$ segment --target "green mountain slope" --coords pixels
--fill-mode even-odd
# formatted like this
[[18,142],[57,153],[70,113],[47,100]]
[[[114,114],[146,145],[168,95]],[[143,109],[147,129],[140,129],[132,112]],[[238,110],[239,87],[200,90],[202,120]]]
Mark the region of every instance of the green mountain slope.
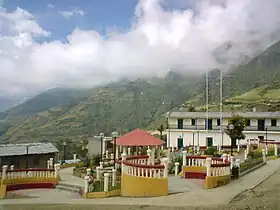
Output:
[[42,141],[42,139],[48,139],[52,141],[61,141],[67,138],[74,141],[103,132],[108,135],[116,129],[120,132],[124,132],[138,127],[143,128],[151,127],[155,129],[159,124],[164,123],[164,119],[163,114],[170,109],[183,103],[185,99],[193,97],[192,89],[196,84],[199,78],[194,76],[185,76],[172,72],[164,78],[154,78],[150,81],[138,80],[123,84],[123,82],[114,83],[102,88],[95,88],[88,97],[76,103],[71,103],[54,107],[43,111],[29,117],[19,125],[15,125],[9,128],[7,132],[1,137],[2,141],[17,142],[29,140],[30,141]]

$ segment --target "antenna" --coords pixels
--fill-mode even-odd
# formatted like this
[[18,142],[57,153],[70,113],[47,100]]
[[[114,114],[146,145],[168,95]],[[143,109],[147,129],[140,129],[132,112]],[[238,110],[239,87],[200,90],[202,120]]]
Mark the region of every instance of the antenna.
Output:
[[206,129],[208,132],[208,127],[209,111],[209,85],[208,70],[206,73]]
[[220,71],[220,124],[221,140],[220,145],[223,146],[223,122],[222,124],[223,120],[223,73],[221,69]]

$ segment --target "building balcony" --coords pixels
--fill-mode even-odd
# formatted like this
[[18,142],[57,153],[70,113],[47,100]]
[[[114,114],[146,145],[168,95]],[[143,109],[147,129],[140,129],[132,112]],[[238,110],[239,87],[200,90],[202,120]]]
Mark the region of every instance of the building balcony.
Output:
[[[183,125],[183,128],[178,128],[178,125],[171,124],[170,127],[170,129],[181,130],[207,130],[206,127],[205,125],[193,125],[195,126],[189,125]],[[249,126],[245,127],[244,131],[252,131],[265,132],[265,128],[264,130],[260,130],[259,131],[258,126]],[[268,132],[280,132],[280,126],[268,126],[267,128],[266,126]],[[210,127],[208,130],[219,131],[221,126],[213,125],[211,130]],[[225,130],[227,126],[228,125],[223,125],[223,130]]]

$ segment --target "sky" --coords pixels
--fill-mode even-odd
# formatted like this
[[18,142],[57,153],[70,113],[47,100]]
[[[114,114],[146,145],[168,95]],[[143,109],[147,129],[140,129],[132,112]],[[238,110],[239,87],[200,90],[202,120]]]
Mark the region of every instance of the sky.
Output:
[[217,67],[225,71],[237,65],[246,58],[255,55],[280,39],[280,0],[138,0],[101,0],[92,0],[88,1],[74,0],[0,0],[0,96],[21,96],[26,97],[54,87],[84,88],[125,78],[134,79],[139,77],[148,78],[155,76],[163,76],[171,70],[183,72],[205,72]]

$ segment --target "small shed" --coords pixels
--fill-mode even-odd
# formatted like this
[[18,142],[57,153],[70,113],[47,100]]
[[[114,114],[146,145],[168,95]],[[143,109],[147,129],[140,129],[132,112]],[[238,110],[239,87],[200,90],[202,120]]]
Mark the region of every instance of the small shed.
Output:
[[47,162],[50,158],[54,158],[55,161],[55,155],[59,152],[57,148],[51,143],[27,143],[25,144],[6,144],[0,145],[0,165],[14,165],[15,168],[46,168],[47,166]]

